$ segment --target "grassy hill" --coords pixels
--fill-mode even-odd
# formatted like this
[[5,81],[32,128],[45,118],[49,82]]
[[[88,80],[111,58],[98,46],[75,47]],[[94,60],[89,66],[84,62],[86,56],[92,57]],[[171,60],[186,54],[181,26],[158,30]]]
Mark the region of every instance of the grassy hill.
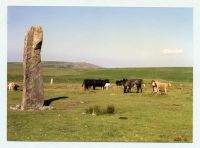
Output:
[[45,67],[50,67],[61,68],[65,68],[80,69],[86,69],[90,68],[94,69],[98,68],[102,68],[102,67],[92,64],[85,62],[61,62],[49,61],[46,61],[42,62],[42,65]]
[[[102,67],[92,64],[85,62],[66,62],[50,61],[43,61],[42,64],[43,67],[48,67],[61,68],[65,68],[80,69],[87,69],[91,68],[95,69],[98,68],[102,68]],[[8,62],[8,66],[13,66],[11,65],[20,66],[23,64],[20,62]]]

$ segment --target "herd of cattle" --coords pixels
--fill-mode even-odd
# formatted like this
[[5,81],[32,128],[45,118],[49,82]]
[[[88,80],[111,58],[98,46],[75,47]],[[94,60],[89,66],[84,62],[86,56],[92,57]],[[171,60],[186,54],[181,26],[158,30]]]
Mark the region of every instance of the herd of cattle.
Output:
[[[125,93],[131,92],[131,90],[134,86],[137,90],[137,93],[141,92],[142,94],[142,86],[146,87],[145,86],[145,84],[144,84],[142,79],[123,79],[121,80],[116,80],[116,85],[119,86],[123,86],[124,90],[124,94]],[[100,87],[102,89],[108,89],[108,88],[110,85],[109,79],[84,79],[83,82],[82,87],[86,90],[93,88],[94,91],[96,87]],[[171,83],[162,83],[158,81],[154,80],[152,80],[151,83],[151,85],[153,89],[152,93],[159,93],[162,89],[165,93],[167,92],[167,88],[171,86]]]
[[[142,86],[146,87],[145,86],[145,84],[144,84],[142,79],[123,79],[121,80],[117,80],[116,83],[117,86],[123,86],[124,90],[124,93],[129,93],[133,87],[137,89],[137,93],[141,92],[142,94]],[[111,85],[109,79],[84,79],[82,85],[83,88],[84,86],[84,90],[88,90],[91,89],[95,90],[97,88],[95,87],[100,87],[102,89],[108,89]],[[152,93],[159,93],[162,89],[165,93],[167,92],[167,88],[171,86],[171,83],[162,83],[158,81],[154,80],[152,80],[151,83],[152,89],[153,87]],[[19,86],[18,84],[14,82],[10,82],[8,85],[8,90],[11,91],[17,90]]]

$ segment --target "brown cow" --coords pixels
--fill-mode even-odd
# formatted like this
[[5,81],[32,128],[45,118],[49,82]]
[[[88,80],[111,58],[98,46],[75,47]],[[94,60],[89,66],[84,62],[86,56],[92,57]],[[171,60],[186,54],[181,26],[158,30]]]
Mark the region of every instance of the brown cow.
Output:
[[152,80],[151,83],[153,89],[153,93],[159,93],[160,90],[164,90],[165,94],[167,92],[167,88],[170,87],[171,87],[171,83],[162,83],[158,81]]

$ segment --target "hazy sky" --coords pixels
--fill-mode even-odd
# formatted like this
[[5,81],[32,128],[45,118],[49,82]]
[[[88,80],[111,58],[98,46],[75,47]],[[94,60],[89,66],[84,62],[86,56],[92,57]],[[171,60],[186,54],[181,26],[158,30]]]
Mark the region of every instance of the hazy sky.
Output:
[[168,66],[193,66],[193,12],[192,8],[157,8],[121,7],[50,7],[26,7],[8,6],[8,62],[13,61],[22,61],[24,41],[25,33],[30,26],[37,25],[42,26],[44,33],[44,38],[42,48],[42,61],[59,61],[82,62],[87,62],[106,67],[150,67],[159,66],[163,67]]

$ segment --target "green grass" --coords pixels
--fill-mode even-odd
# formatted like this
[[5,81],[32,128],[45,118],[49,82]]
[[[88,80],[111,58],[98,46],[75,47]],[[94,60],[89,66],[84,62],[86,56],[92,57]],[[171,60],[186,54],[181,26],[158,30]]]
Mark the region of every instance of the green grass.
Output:
[[[51,78],[53,77],[54,78],[54,82],[59,83],[82,83],[83,78],[109,78],[113,84],[117,79],[128,78],[135,78],[152,79],[156,79],[168,81],[179,82],[183,83],[184,82],[188,82],[192,83],[193,79],[192,74],[192,69],[191,67],[185,68],[180,67],[176,68],[117,68],[107,69],[103,68],[99,69],[69,69],[65,68],[45,67],[45,65],[43,71],[44,81],[45,83],[49,83]],[[12,64],[8,64],[8,81],[21,81],[23,80],[22,69],[22,64],[14,64],[10,63]]]
[[[60,68],[44,67],[43,72],[45,85],[44,89],[45,99],[60,97],[67,97],[53,102],[49,106],[53,106],[57,109],[46,111],[14,111],[9,109],[10,106],[21,103],[22,91],[12,92],[8,92],[8,140],[11,141],[91,141],[99,142],[106,141],[133,142],[192,142],[192,86],[192,68],[148,68],[104,69],[66,69]],[[147,84],[142,93],[137,94],[135,89],[132,90],[133,93],[123,94],[123,87],[118,87],[114,85],[115,80],[123,78],[143,78]],[[109,78],[112,82],[110,90],[94,90],[84,91],[81,86],[83,78]],[[165,81],[170,81],[172,85],[167,94],[155,95],[151,94],[152,89],[148,83],[152,80],[150,79],[155,79]],[[15,81],[22,85],[22,65],[8,64],[8,81]],[[90,114],[84,114],[85,110],[92,106],[98,105],[103,109],[112,104],[115,108],[115,114],[105,114],[93,116]],[[52,76],[55,82],[53,86],[48,85]],[[127,119],[118,119],[121,117],[127,117]]]

